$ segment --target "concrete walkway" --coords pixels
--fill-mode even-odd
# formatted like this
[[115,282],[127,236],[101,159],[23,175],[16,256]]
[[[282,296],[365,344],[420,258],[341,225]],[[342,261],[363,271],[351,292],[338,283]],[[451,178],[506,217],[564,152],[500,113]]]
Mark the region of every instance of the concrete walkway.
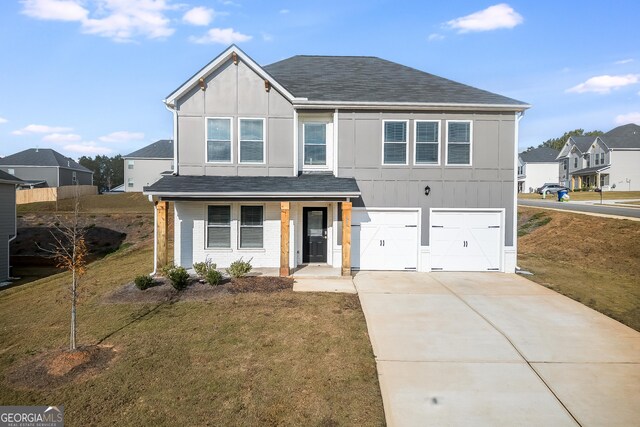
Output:
[[640,333],[578,303],[519,276],[499,273],[446,273],[360,272],[354,278],[366,319],[377,363],[387,422],[391,426],[636,426],[640,417]]

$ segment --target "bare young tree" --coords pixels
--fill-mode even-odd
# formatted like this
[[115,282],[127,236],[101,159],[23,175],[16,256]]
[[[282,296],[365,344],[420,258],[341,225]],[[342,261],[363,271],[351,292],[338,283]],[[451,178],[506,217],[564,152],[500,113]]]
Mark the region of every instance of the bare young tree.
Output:
[[65,218],[56,215],[56,223],[53,224],[51,232],[54,242],[49,248],[39,248],[48,253],[50,257],[56,261],[57,267],[71,272],[71,285],[70,289],[71,303],[70,350],[74,352],[77,348],[76,342],[77,330],[76,308],[78,293],[78,284],[79,278],[86,272],[87,256],[88,253],[85,241],[85,230],[80,224],[79,217],[80,203],[77,190],[74,199],[74,209],[71,217]]

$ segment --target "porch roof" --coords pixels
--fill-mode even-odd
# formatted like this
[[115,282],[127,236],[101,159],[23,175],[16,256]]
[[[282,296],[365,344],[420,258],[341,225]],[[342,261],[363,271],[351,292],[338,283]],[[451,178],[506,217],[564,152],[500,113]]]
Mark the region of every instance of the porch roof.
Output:
[[605,170],[609,169],[610,165],[606,165],[604,166],[599,166],[586,168],[575,171],[571,173],[572,175],[581,176],[596,174]]
[[195,199],[274,199],[278,200],[301,199],[343,199],[359,197],[361,193],[354,178],[338,178],[332,175],[324,174],[310,174],[297,176],[164,176],[154,184],[143,188],[143,194],[164,198]]

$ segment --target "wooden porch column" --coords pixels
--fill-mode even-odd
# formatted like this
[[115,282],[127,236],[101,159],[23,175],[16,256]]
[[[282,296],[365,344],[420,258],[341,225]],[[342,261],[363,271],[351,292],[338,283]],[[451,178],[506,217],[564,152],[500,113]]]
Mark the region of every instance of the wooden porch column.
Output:
[[352,208],[352,202],[342,202],[342,268],[341,272],[342,276],[351,276],[351,230]]
[[156,268],[158,269],[164,266],[168,263],[168,207],[169,203],[165,201],[156,201],[157,219],[157,237]]
[[280,267],[279,274],[282,278],[290,275],[289,261],[290,247],[289,243],[290,241],[290,202],[281,202],[281,232],[280,255]]

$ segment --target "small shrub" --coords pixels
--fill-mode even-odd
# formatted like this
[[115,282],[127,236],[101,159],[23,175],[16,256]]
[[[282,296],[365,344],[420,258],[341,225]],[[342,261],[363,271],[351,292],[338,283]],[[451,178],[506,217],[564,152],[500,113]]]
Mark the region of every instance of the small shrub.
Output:
[[235,278],[239,278],[244,276],[251,271],[252,267],[250,263],[252,259],[248,261],[244,261],[241,257],[239,260],[234,261],[226,271],[231,277]]
[[186,288],[189,283],[189,279],[190,277],[188,273],[185,268],[180,266],[181,267],[175,267],[171,269],[168,273],[168,277],[171,282],[173,287],[178,290],[182,290],[182,289]]
[[169,278],[169,272],[175,268],[175,265],[171,262],[162,267],[159,268],[159,273],[164,277]]
[[134,282],[137,288],[141,290],[144,290],[152,286],[153,286],[154,281],[152,277],[148,275],[140,275],[140,276],[135,277]]
[[215,269],[210,269],[206,274],[206,280],[208,284],[212,286],[215,286],[219,285],[222,279],[222,274],[218,271]]
[[204,262],[198,262],[193,264],[194,269],[199,278],[206,279],[208,272],[217,268],[216,264],[212,262],[209,258],[206,258]]

